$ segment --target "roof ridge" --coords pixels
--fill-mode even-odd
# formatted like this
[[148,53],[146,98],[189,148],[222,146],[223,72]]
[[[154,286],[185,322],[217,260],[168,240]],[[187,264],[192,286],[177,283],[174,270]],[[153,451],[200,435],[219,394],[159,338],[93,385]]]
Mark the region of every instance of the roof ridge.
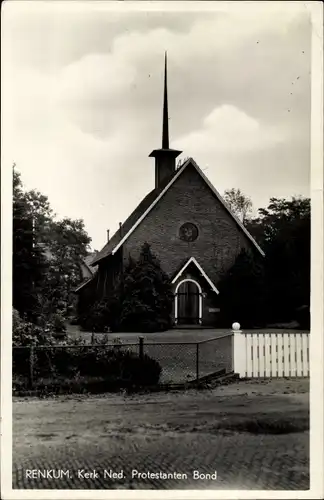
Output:
[[[93,265],[109,255],[114,255],[136,228],[145,218],[152,209],[159,201],[182,173],[189,164],[192,165],[211,190],[216,197],[228,212],[237,224],[261,254],[263,256],[265,255],[263,251],[255,240],[239,219],[231,210],[217,190],[205,175],[192,157],[190,157],[177,169],[175,170],[170,178],[166,179],[164,185],[149,192],[145,197],[129,216],[121,227],[122,231],[130,223],[131,227],[126,229],[126,234],[122,235],[118,229],[111,239],[97,255],[91,265]],[[152,197],[151,203],[146,208],[146,203],[153,194],[157,196]],[[118,240],[116,236],[121,236],[115,245],[114,239]],[[141,214],[139,208],[143,208],[143,212]]]

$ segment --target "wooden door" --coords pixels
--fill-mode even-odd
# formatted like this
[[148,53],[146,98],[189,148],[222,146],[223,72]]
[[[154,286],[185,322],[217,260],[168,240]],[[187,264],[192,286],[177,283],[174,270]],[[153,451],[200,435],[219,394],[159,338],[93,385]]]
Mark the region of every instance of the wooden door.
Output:
[[199,290],[197,284],[191,281],[184,281],[178,288],[176,300],[178,301],[178,306],[177,323],[180,325],[186,325],[199,324]]

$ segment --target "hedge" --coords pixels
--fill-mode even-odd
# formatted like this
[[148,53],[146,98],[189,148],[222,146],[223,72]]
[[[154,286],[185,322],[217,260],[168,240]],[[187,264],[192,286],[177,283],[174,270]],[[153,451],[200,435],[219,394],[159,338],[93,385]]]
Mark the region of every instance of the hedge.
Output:
[[50,385],[62,377],[66,380],[70,380],[78,378],[98,378],[104,382],[105,387],[119,388],[152,386],[158,384],[162,370],[160,364],[155,360],[146,355],[141,357],[134,352],[116,347],[100,345],[101,346],[68,346],[56,347],[50,346],[45,348],[35,347],[31,356],[31,347],[13,348],[13,368],[14,382],[20,380],[20,384],[30,387],[37,385],[37,381],[44,379],[48,380]]

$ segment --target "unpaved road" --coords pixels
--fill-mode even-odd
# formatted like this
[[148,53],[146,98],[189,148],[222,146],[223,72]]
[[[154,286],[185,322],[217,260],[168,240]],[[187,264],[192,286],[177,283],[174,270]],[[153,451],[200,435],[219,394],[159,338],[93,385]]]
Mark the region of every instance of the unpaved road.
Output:
[[[278,380],[265,383],[240,382],[210,390],[128,396],[118,395],[58,397],[45,400],[26,398],[13,400],[13,488],[40,488],[107,489],[116,488],[145,489],[149,488],[174,489],[309,489],[309,432],[303,432],[275,435],[230,431],[218,428],[220,423],[237,421],[248,418],[253,419],[307,415],[309,407],[308,394],[308,380]],[[68,470],[70,477],[33,479],[26,477],[31,469]],[[143,473],[179,473],[188,476],[172,479],[134,477],[134,470]],[[195,470],[201,473],[217,473],[217,479],[195,480],[192,475]],[[104,477],[104,470],[118,472],[123,471],[123,479]],[[85,472],[94,470],[98,477],[85,478]]]

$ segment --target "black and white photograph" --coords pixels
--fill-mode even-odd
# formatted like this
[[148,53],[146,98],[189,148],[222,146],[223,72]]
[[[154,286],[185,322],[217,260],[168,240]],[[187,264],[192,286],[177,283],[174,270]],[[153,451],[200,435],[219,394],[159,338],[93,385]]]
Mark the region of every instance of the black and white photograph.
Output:
[[113,498],[119,491],[136,490],[140,498],[151,498],[162,489],[164,498],[174,490],[184,498],[260,498],[316,498],[323,497],[323,246],[323,211],[323,100],[323,8],[320,2],[133,2],[49,1],[6,1],[2,6],[2,97],[2,330],[2,418],[3,422],[2,477],[4,499],[35,498],[60,498]]

